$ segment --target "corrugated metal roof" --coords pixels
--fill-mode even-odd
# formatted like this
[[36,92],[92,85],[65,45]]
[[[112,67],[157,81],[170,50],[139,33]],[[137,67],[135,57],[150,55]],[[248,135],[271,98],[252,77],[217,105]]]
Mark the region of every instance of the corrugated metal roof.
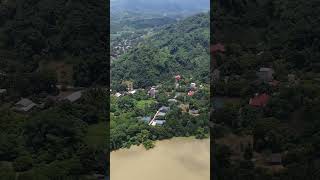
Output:
[[65,98],[65,99],[71,101],[69,102],[74,102],[81,98],[82,96],[82,91],[78,91],[76,92],[75,92],[66,97]]
[[16,103],[16,105],[20,105],[26,107],[32,104],[34,104],[30,99],[24,98],[22,99]]

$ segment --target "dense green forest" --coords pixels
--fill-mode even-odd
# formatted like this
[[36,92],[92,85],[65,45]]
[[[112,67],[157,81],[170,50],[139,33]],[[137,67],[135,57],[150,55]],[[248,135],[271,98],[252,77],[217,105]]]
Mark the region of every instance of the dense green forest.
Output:
[[108,66],[107,59],[106,44],[108,38],[107,33],[106,13],[107,9],[104,1],[77,1],[59,0],[55,1],[51,0],[38,0],[34,1],[28,0],[22,0],[20,1],[1,1],[0,6],[0,11],[1,15],[0,22],[0,37],[1,41],[0,48],[0,53],[1,59],[0,70],[7,73],[23,72],[30,73],[35,71],[38,67],[40,61],[50,61],[48,60],[60,61],[71,64],[74,68],[74,77],[76,85],[87,86],[94,84],[106,84]]
[[113,63],[111,68],[112,74],[112,85],[115,89],[123,80],[132,80],[135,87],[148,87],[160,82],[165,79],[172,78],[175,74],[180,74],[186,77],[193,77],[203,82],[209,82],[209,42],[210,38],[209,33],[209,13],[204,13],[187,18],[179,22],[166,26],[162,28],[149,38]]
[[[93,86],[109,85],[109,63],[106,49],[108,40],[107,7],[105,1],[35,0],[10,0],[0,2],[0,89],[6,92],[0,94],[0,179],[38,180],[65,179],[97,179],[97,174],[104,176],[108,162],[105,155],[108,142],[107,123],[108,115],[107,111],[109,103],[107,91],[103,88],[93,88]],[[59,94],[70,93],[56,87],[57,84],[69,86],[82,86],[84,90],[80,101],[72,103],[65,100],[58,100]],[[21,98],[27,98],[38,104],[33,109],[27,112],[18,112],[14,108]],[[58,71],[67,71],[60,74],[68,74],[69,83],[62,81]]]
[[[214,107],[212,118],[215,124],[211,132],[216,140],[213,149],[214,156],[213,169],[213,178],[219,180],[244,179],[292,180],[311,179],[319,179],[319,132],[320,126],[319,122],[320,94],[319,70],[320,46],[319,40],[320,28],[319,24],[320,6],[319,1],[315,0],[306,1],[300,0],[228,0],[217,0],[212,5],[212,16],[213,44],[220,43],[225,46],[225,53],[214,53],[215,64],[212,64],[213,70],[220,70],[220,80],[212,78],[212,103],[215,104],[219,97],[223,96],[225,100],[223,107]],[[257,81],[256,73],[262,66],[274,69],[273,82],[266,83]],[[265,94],[270,98],[264,107],[255,107],[248,105],[249,99],[254,97],[254,93]],[[261,160],[276,157],[277,165],[271,164],[266,164]],[[240,150],[236,150],[232,145],[242,142]],[[274,163],[273,158],[270,163]]]

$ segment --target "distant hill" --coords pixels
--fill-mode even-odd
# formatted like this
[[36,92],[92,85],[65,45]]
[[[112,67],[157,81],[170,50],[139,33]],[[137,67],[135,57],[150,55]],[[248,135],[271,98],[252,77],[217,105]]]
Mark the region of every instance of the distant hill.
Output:
[[190,15],[196,13],[202,12],[204,11],[208,11],[210,7],[210,1],[208,0],[133,0],[114,0],[112,1],[111,2],[111,12],[124,11],[131,11],[159,13],[175,13],[179,12],[180,15],[183,12]]
[[133,80],[135,85],[139,87],[145,87],[153,85],[159,82],[163,82],[171,78],[176,74],[180,74],[184,76],[193,77],[193,78],[203,82],[208,82],[209,74],[209,63],[210,59],[209,54],[210,31],[210,24],[209,13],[200,13],[202,14],[195,15],[173,24],[165,26],[138,46],[123,56],[111,65],[112,77],[112,83],[115,84],[119,83],[123,80]]

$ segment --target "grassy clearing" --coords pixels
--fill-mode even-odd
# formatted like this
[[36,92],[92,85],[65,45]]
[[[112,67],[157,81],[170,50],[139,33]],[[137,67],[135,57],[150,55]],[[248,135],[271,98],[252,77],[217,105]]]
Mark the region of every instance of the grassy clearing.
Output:
[[137,102],[136,107],[142,109],[144,109],[146,105],[148,106],[152,104],[153,103],[155,103],[155,100],[151,99],[147,99],[149,100],[141,100]]

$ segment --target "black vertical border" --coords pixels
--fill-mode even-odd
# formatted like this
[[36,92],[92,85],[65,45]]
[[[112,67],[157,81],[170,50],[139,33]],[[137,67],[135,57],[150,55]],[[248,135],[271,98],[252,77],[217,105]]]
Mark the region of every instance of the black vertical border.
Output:
[[213,122],[212,113],[213,115],[212,106],[213,100],[213,96],[214,88],[212,78],[213,71],[215,67],[213,65],[213,61],[212,46],[215,42],[214,41],[214,22],[215,4],[217,0],[210,0],[210,48],[209,46],[210,50],[210,105],[209,123],[210,133],[210,179],[216,180],[217,178],[216,174],[215,176],[216,163],[214,157],[214,148],[215,140],[212,132],[213,132],[214,123]]
[[106,19],[106,42],[106,52],[108,63],[108,74],[109,76],[107,80],[108,82],[106,83],[108,87],[107,88],[107,100],[108,98],[107,107],[107,120],[106,124],[107,128],[107,134],[106,141],[107,145],[106,146],[107,148],[105,153],[106,157],[106,162],[107,160],[106,167],[106,172],[105,179],[108,180],[110,179],[110,151],[109,147],[110,141],[110,86],[111,78],[110,80],[111,74],[110,76],[111,70],[111,65],[110,67],[111,62],[110,57],[110,12],[111,14],[110,7],[110,0],[106,0],[108,1],[105,1],[106,5],[106,9],[105,13],[107,14]]

